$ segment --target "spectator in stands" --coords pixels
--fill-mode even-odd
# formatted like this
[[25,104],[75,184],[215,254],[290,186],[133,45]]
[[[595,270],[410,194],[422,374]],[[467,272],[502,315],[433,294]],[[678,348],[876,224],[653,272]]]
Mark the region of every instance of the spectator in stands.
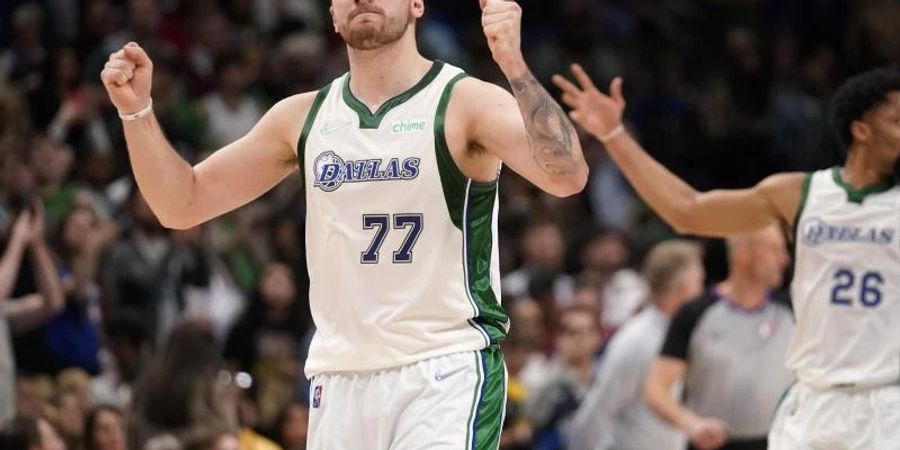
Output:
[[104,309],[111,314],[120,312],[139,315],[147,325],[147,329],[155,342],[160,343],[184,307],[184,288],[188,285],[206,285],[209,281],[209,269],[204,256],[182,257],[181,252],[196,253],[199,249],[175,247],[170,236],[150,210],[136,186],[132,191],[129,203],[129,212],[134,221],[133,227],[123,238],[111,245],[102,263],[101,280]]
[[65,444],[51,424],[46,419],[26,416],[17,418],[0,431],[0,449],[7,450],[66,450]]
[[206,124],[203,120],[199,107],[186,96],[184,81],[180,74],[183,68],[174,49],[164,47],[159,49],[154,56],[154,75],[153,79],[154,105],[155,113],[163,127],[167,130],[167,135],[179,153],[189,161],[195,161],[197,156],[206,147]]
[[703,289],[704,275],[703,263],[700,249],[696,244],[685,241],[673,240],[658,244],[646,257],[642,272],[651,289],[651,304],[624,325],[612,339],[605,353],[598,380],[593,384],[572,423],[570,448],[590,450],[682,450],[686,441],[681,432],[659,418],[643,401],[643,386],[652,363],[659,351],[668,328],[670,317],[686,302],[701,294]]
[[133,314],[119,313],[106,317],[103,326],[105,349],[101,354],[102,368],[100,374],[92,380],[91,389],[91,397],[96,403],[113,405],[125,409],[131,400],[132,385],[136,380],[150,358],[152,345],[149,334],[140,316]]
[[87,417],[84,428],[85,428],[84,450],[126,450],[125,444],[126,442],[122,412],[117,408],[110,406],[101,405],[94,408]]
[[[673,318],[659,356],[654,362],[646,382],[645,395],[649,406],[668,422],[684,431],[690,437],[690,449],[763,450],[767,448],[766,436],[778,401],[793,380],[784,363],[786,349],[793,330],[793,317],[787,305],[771,300],[772,290],[781,286],[788,261],[783,234],[776,225],[755,233],[729,238],[727,242],[729,254],[729,274],[727,279],[710,289],[705,295],[683,306]],[[687,398],[683,404],[672,396],[673,388],[683,379]]]
[[[17,268],[10,272],[15,279],[10,301],[6,302],[6,312],[13,335],[13,348],[18,370],[30,373],[46,374],[51,372],[50,362],[42,357],[42,326],[64,308],[64,294],[53,251],[45,236],[43,205],[38,200],[27,204],[23,198],[17,206],[15,199],[9,201],[11,213],[28,221],[27,250],[21,257],[22,264],[16,263]],[[0,297],[2,303],[4,297]]]
[[518,269],[506,275],[502,281],[504,294],[515,298],[528,295],[530,282],[536,273],[547,273],[558,275],[553,284],[553,296],[564,306],[570,301],[573,293],[573,283],[571,278],[562,274],[565,252],[565,243],[562,232],[558,224],[548,220],[536,220],[528,225],[522,235],[520,252],[522,261]]
[[127,434],[128,448],[143,448],[145,443],[155,437],[171,434],[184,443],[198,432],[209,429],[219,429],[237,432],[236,406],[235,396],[229,394],[230,381],[221,355],[215,344],[211,330],[199,323],[185,322],[173,328],[165,348],[146,369],[136,387],[128,419]]
[[581,306],[573,306],[561,311],[559,318],[559,335],[557,343],[559,358],[556,366],[548,381],[529,395],[525,406],[526,414],[535,430],[534,445],[535,450],[565,449],[565,430],[574,414],[596,377],[596,365],[595,356],[600,344],[600,327],[595,310]]
[[547,319],[544,312],[538,303],[530,298],[521,298],[509,307],[511,322],[517,324],[515,330],[510,332],[517,335],[516,339],[521,347],[519,351],[523,353],[524,360],[523,365],[515,374],[517,381],[522,384],[525,391],[531,391],[546,383],[550,376],[556,363],[554,359],[555,345],[547,351],[547,342],[554,342],[547,336],[551,334]]
[[82,450],[82,444],[84,440],[84,431],[85,415],[79,404],[80,403],[76,393],[72,391],[57,391],[53,404],[53,415],[46,414],[57,431],[69,450]]
[[[535,348],[533,335],[526,332],[527,323],[518,322],[516,328],[511,329],[510,333],[501,345],[508,373],[506,413],[500,439],[500,450],[525,450],[531,448],[533,430],[524,410],[529,393],[529,387],[524,384],[521,379],[522,372],[531,355]],[[517,306],[523,305],[522,300]]]
[[35,88],[35,79],[40,80],[42,76],[42,72],[50,57],[45,39],[44,13],[36,3],[19,3],[19,7],[13,12],[11,24],[13,31],[12,40],[5,42],[5,48],[0,54],[0,76],[16,82],[32,81],[24,86],[27,93]]
[[252,374],[256,392],[256,403],[259,409],[259,426],[266,428],[272,427],[278,415],[294,397],[293,393],[300,373],[300,362],[297,358],[304,338],[304,331],[301,313],[302,309],[297,300],[297,292],[293,273],[287,265],[280,263],[270,263],[265,269],[256,296],[228,335],[225,347],[225,358],[237,369]]
[[7,299],[12,293],[23,255],[33,234],[32,223],[30,212],[26,212],[19,215],[13,224],[7,224],[9,229],[4,232],[7,237],[3,254],[0,264],[0,424],[6,423],[13,418],[16,409],[15,392],[15,362],[11,342],[11,337],[9,327],[10,305]]
[[248,132],[259,119],[264,111],[253,97],[249,94],[247,89],[253,80],[253,73],[243,55],[236,53],[229,53],[217,58],[215,66],[216,79],[218,80],[216,89],[205,97],[202,102],[203,108],[208,124],[208,140],[211,147],[219,148],[236,140]]
[[91,206],[74,206],[63,218],[57,233],[56,246],[59,252],[60,264],[63,274],[63,287],[66,294],[66,302],[64,310],[43,327],[43,353],[52,363],[54,371],[70,367],[79,367],[91,374],[99,373],[99,349],[100,293],[97,281],[97,272],[101,254],[105,247],[116,236],[117,228],[112,224],[101,221]]
[[290,404],[282,413],[276,423],[277,425],[275,431],[278,437],[277,441],[283,450],[306,450],[307,433],[309,414],[308,408],[305,404],[295,401]]
[[[211,440],[203,439],[196,442],[192,442],[185,446],[185,450],[244,450],[235,434],[231,432],[223,431],[214,436]],[[246,449],[249,450],[257,450],[255,449]]]
[[607,334],[619,327],[635,313],[649,294],[646,284],[637,272],[627,266],[630,258],[630,250],[627,237],[623,232],[614,230],[597,230],[582,250],[580,255],[583,268],[582,276],[590,277],[601,292],[603,317],[602,327]]

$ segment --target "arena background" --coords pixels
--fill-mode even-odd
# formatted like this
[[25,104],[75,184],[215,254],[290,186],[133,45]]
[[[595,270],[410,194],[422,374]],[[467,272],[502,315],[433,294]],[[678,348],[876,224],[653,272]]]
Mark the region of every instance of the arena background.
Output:
[[[278,98],[318,88],[348,69],[342,40],[331,29],[325,0],[60,0],[28,1],[2,0],[0,6],[0,229],[5,248],[16,216],[32,202],[42,202],[46,220],[42,231],[66,294],[58,301],[45,297],[36,318],[11,330],[17,376],[2,373],[11,358],[0,349],[0,384],[15,385],[17,405],[0,416],[43,416],[54,425],[70,449],[92,448],[95,421],[84,422],[96,404],[128,410],[134,381],[143,376],[157,380],[154,393],[177,397],[191,376],[235,388],[219,400],[237,419],[222,422],[221,433],[231,433],[239,422],[244,449],[267,448],[258,437],[264,434],[287,449],[303,449],[308,394],[301,370],[312,325],[307,306],[302,194],[295,176],[250,206],[189,231],[164,231],[134,191],[119,121],[98,79],[107,55],[133,39],[147,49],[155,65],[153,94],[155,110],[170,140],[187,160],[195,162],[244,133]],[[549,77],[580,61],[602,86],[614,75],[624,76],[628,126],[654,156],[698,189],[749,186],[775,171],[811,170],[836,164],[840,158],[827,120],[828,96],[851,73],[900,62],[900,3],[889,0],[557,0],[524,0],[523,50],[535,74],[555,96]],[[507,170],[501,180],[501,254],[507,306],[530,296],[541,309],[521,322],[542,326],[539,338],[525,351],[553,358],[555,310],[580,295],[597,304],[606,340],[634,310],[623,307],[646,292],[634,269],[651,245],[675,235],[634,196],[597,141],[586,136],[582,140],[592,173],[585,192],[567,199],[552,198]],[[487,49],[475,0],[428,0],[426,16],[417,27],[423,54],[458,65],[474,75],[506,86]],[[39,259],[31,248],[25,250],[8,303],[42,290]],[[190,348],[182,364],[162,367],[147,364],[160,352],[173,325]],[[726,272],[721,242],[706,244],[708,282],[723,278]],[[175,429],[197,419],[174,407],[153,413]],[[505,448],[531,448],[527,440]]]

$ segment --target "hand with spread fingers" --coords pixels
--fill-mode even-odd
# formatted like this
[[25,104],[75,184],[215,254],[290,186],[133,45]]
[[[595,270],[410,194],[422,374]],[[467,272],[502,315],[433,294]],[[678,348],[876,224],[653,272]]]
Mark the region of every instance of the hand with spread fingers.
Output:
[[482,11],[482,25],[493,58],[505,75],[509,78],[517,77],[528,70],[521,51],[521,27],[522,9],[516,2],[504,0],[480,0]]
[[112,102],[121,114],[129,115],[141,111],[149,106],[152,82],[152,62],[146,52],[136,43],[130,42],[117,51],[111,54],[101,73],[101,79],[107,91]]
[[574,122],[599,139],[604,142],[614,137],[622,124],[622,116],[626,103],[622,93],[622,78],[616,77],[610,84],[610,95],[604,94],[596,87],[591,79],[580,65],[573,64],[571,69],[578,86],[559,74],[553,76],[553,83],[563,91],[562,101],[573,110],[568,114]]

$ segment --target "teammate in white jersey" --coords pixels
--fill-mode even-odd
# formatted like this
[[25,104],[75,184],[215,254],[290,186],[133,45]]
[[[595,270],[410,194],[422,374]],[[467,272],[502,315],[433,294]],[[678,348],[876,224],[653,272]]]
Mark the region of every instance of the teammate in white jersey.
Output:
[[894,171],[900,157],[900,72],[893,69],[874,70],[849,79],[833,97],[832,123],[847,151],[845,166],[810,174],[798,173],[775,174],[749,189],[698,192],[651,158],[622,127],[622,115],[625,105],[620,78],[612,80],[609,97],[598,90],[580,66],[572,66],[579,87],[558,75],[553,81],[564,90],[563,101],[573,108],[571,118],[599,139],[644,200],[679,232],[718,237],[754,231],[776,222],[792,232],[796,266],[791,291],[797,325],[787,353],[787,366],[799,379],[779,408],[769,437],[769,449],[900,449],[900,186],[895,184]]
[[134,42],[111,55],[101,75],[111,99],[122,115],[132,166],[139,187],[163,225],[173,228],[189,228],[236,208],[260,196],[300,167],[307,201],[307,243],[311,288],[311,310],[317,328],[305,370],[312,379],[309,449],[497,449],[505,401],[505,369],[498,345],[510,325],[499,300],[496,228],[498,172],[503,163],[552,195],[567,196],[579,192],[587,181],[587,169],[573,124],[530,73],[520,50],[521,8],[512,1],[482,0],[482,23],[492,55],[512,86],[514,96],[499,87],[467,77],[457,68],[421,57],[416,47],[415,24],[425,11],[424,0],[332,0],[330,10],[335,30],[347,42],[350,72],[318,91],[296,95],[277,103],[249,133],[193,168],[181,159],[166,140],[152,112],[150,96],[152,64],[147,54]]

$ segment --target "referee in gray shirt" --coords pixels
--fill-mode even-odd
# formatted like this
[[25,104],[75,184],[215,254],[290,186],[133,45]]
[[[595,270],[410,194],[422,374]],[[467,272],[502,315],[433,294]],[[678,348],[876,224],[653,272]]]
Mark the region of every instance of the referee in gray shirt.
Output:
[[652,303],[623,326],[611,341],[604,357],[598,379],[591,387],[573,419],[569,435],[569,448],[575,450],[683,450],[685,445],[684,434],[655,415],[643,401],[643,384],[652,362],[658,353],[667,329],[671,315],[684,303],[700,294],[703,288],[704,274],[700,248],[693,243],[675,240],[664,242],[654,247],[644,262],[643,274],[651,288]]
[[[786,305],[769,301],[769,292],[780,285],[788,260],[783,235],[777,227],[773,226],[757,233],[730,238],[727,242],[729,253],[729,277],[702,297],[685,305],[673,318],[660,355],[652,366],[645,390],[647,402],[659,415],[688,434],[690,441],[690,449],[763,450],[767,448],[766,436],[779,399],[792,382],[792,376],[784,366],[785,353],[793,328],[792,314]],[[671,396],[671,390],[680,380],[684,381],[685,403],[681,404]]]

